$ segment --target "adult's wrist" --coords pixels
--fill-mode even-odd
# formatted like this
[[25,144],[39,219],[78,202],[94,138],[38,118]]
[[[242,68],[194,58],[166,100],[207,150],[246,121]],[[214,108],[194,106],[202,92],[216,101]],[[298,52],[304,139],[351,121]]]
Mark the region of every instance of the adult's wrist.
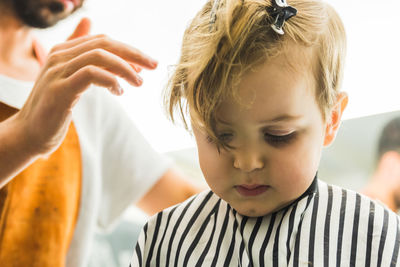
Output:
[[41,156],[41,150],[39,145],[37,141],[33,138],[29,132],[28,128],[28,123],[18,112],[16,115],[10,118],[10,122],[11,126],[14,130],[16,138],[16,140],[14,140],[15,144],[14,144],[17,149],[21,154],[25,154],[26,157],[31,157],[35,158]]
[[0,123],[0,188],[1,188],[20,172],[28,166],[40,156],[36,149],[30,144],[25,132],[23,123],[19,120],[18,116],[15,115]]

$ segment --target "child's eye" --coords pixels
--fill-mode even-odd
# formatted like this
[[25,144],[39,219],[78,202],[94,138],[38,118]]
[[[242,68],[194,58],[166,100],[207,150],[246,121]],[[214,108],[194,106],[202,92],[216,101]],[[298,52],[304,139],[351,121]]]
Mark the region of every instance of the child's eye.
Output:
[[284,145],[290,143],[296,136],[296,132],[294,132],[284,135],[275,135],[267,133],[264,133],[264,140],[273,145]]
[[223,133],[219,135],[218,134],[218,138],[221,142],[226,143],[230,142],[233,138],[233,134],[229,133]]

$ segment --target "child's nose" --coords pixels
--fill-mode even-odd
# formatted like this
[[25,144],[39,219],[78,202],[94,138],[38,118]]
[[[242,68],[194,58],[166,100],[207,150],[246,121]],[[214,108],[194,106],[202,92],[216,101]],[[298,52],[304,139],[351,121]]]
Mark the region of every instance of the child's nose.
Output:
[[250,172],[264,168],[264,160],[262,154],[257,152],[258,151],[252,151],[248,150],[246,151],[242,151],[235,154],[233,164],[234,168],[239,169],[244,172]]

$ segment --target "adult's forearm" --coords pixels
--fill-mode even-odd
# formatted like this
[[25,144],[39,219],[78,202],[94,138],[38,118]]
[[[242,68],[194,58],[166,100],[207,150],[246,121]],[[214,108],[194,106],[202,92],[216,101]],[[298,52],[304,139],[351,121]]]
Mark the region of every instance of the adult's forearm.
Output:
[[22,123],[18,119],[16,115],[15,115],[0,123],[0,188],[4,187],[9,182],[19,173],[22,171],[40,156],[39,153],[35,153],[25,135]]
[[184,201],[188,198],[195,194],[199,193],[201,191],[206,189],[206,187],[201,187],[197,186],[192,183],[187,179],[183,177],[181,173],[173,169],[169,169],[143,197],[136,204],[140,209],[149,215],[153,215],[162,210],[166,208],[176,204]]

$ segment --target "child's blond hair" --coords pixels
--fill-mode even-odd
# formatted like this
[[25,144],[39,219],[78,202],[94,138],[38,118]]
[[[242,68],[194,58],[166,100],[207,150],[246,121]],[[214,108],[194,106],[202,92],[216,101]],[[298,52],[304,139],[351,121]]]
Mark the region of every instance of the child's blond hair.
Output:
[[288,4],[298,10],[297,15],[286,21],[283,27],[284,35],[278,34],[270,27],[274,19],[268,12],[272,5],[271,0],[220,0],[213,21],[212,7],[215,0],[208,0],[202,9],[198,12],[185,32],[182,47],[180,60],[172,76],[164,93],[164,100],[170,117],[174,122],[174,113],[177,108],[187,128],[186,117],[190,112],[192,126],[204,128],[211,139],[224,146],[219,140],[215,132],[216,110],[221,102],[228,97],[236,97],[237,86],[244,73],[281,54],[294,45],[300,46],[312,51],[312,59],[306,59],[312,63],[311,70],[315,79],[315,85],[316,99],[325,120],[329,111],[333,106],[341,85],[346,45],[346,38],[344,28],[340,18],[331,6],[319,0],[287,0]]

